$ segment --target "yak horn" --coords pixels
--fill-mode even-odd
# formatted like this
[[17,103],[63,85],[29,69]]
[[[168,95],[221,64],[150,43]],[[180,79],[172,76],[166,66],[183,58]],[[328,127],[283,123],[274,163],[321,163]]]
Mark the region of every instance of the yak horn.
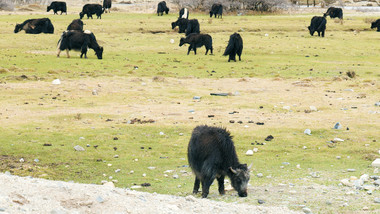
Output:
[[250,170],[252,168],[253,164],[253,162],[249,165],[248,170]]
[[232,173],[236,174],[238,172],[231,167],[229,168]]

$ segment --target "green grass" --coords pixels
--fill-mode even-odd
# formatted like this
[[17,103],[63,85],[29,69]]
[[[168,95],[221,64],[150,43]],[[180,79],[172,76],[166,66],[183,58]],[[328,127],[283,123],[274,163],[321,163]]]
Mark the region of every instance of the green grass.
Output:
[[[232,132],[240,160],[244,163],[254,163],[250,183],[259,193],[261,187],[275,186],[279,183],[295,183],[301,186],[316,184],[336,187],[341,179],[373,172],[369,165],[378,156],[379,127],[378,114],[368,115],[368,111],[379,111],[372,104],[378,100],[380,77],[377,46],[379,33],[371,30],[364,19],[376,17],[349,17],[342,25],[328,19],[326,38],[311,37],[306,28],[314,14],[288,15],[227,16],[222,19],[209,19],[206,15],[192,14],[200,23],[202,33],[208,33],[213,37],[214,55],[204,56],[204,48],[199,48],[197,56],[192,53],[187,57],[187,47],[178,47],[179,39],[183,36],[170,29],[170,22],[177,20],[174,14],[160,17],[150,14],[129,14],[115,12],[104,15],[102,20],[85,20],[85,28],[95,33],[98,41],[104,48],[104,60],[97,60],[92,49],[88,54],[89,59],[80,59],[78,52],[71,52],[72,57],[68,59],[63,51],[60,58],[56,57],[56,45],[61,33],[76,15],[50,16],[55,28],[55,34],[28,35],[23,33],[13,34],[14,24],[30,18],[37,18],[43,15],[0,15],[0,68],[0,122],[4,124],[0,128],[0,171],[10,171],[16,175],[40,177],[49,179],[101,184],[101,180],[118,180],[117,187],[129,188],[135,184],[149,183],[153,186],[140,189],[144,191],[178,195],[187,195],[191,193],[194,177],[187,165],[187,145],[194,127],[203,123],[227,127]],[[371,197],[364,195],[361,201],[352,198],[350,207],[342,207],[338,204],[329,207],[321,200],[307,198],[313,210],[328,213],[359,211],[363,202],[379,195],[377,191]],[[239,31],[244,41],[242,62],[229,62],[222,55],[231,33]],[[216,200],[245,202],[255,204],[260,195],[253,193],[246,199],[240,199],[229,193],[224,197],[218,197],[215,185],[211,188],[211,198]],[[230,92],[240,91],[240,96],[217,97],[209,96],[209,92]],[[155,119],[157,123],[141,124],[127,124],[132,118]],[[273,89],[253,82],[238,81],[249,77],[253,77],[273,85]],[[331,129],[337,120],[350,127],[350,131]],[[332,149],[326,144],[335,137],[345,138],[345,142],[339,143]],[[270,134],[274,136],[274,140],[263,146],[250,145],[255,142],[264,142],[264,138]],[[319,112],[307,114],[303,111],[318,103]],[[260,151],[252,156],[245,156],[245,151],[257,146]],[[236,79],[235,87],[223,86],[223,80]],[[62,85],[54,87],[49,84],[55,77],[63,80]],[[303,81],[314,86],[308,87],[299,87],[292,84],[297,81]],[[346,71],[355,71],[356,79],[346,79]],[[85,152],[75,152],[73,148],[76,144],[85,147]],[[309,172],[319,172],[322,178],[316,179],[310,178]],[[248,123],[248,120],[265,122],[264,127]],[[312,136],[303,135],[304,128],[312,128]],[[357,105],[359,110],[348,109],[345,114],[341,109]],[[245,124],[229,123],[229,119],[242,120]],[[192,96],[203,96],[200,102],[192,101]],[[268,201],[268,205],[283,205],[278,201]],[[291,106],[292,112],[282,109],[283,104]],[[358,93],[366,93],[366,98],[356,99]],[[356,172],[343,174],[348,168],[355,168]],[[261,171],[265,177],[259,180],[255,175]],[[379,209],[372,203],[368,203],[368,207],[373,210]],[[90,95],[93,89],[100,91],[98,96]],[[356,92],[344,92],[345,88],[353,88]],[[238,110],[241,114],[229,115],[233,110]],[[334,198],[338,194],[332,193],[325,198]],[[215,118],[207,118],[207,114],[216,114]],[[178,174],[180,179],[172,179],[173,174]],[[26,80],[20,79],[21,74],[28,76]],[[165,170],[175,170],[165,176]],[[347,102],[336,100],[343,96]],[[344,81],[333,81],[338,76]],[[195,109],[195,114],[188,113],[190,109]],[[19,158],[24,158],[26,163],[20,163]],[[53,146],[42,146],[48,142]],[[157,167],[150,171],[149,166]],[[277,84],[284,88],[276,88]]]

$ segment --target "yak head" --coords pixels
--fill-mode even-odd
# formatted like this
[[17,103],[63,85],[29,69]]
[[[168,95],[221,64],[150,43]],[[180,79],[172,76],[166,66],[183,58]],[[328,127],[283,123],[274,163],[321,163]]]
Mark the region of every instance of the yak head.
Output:
[[210,15],[210,19],[212,17],[213,13],[211,10],[209,13]]
[[169,8],[166,8],[165,11],[166,14],[170,13],[169,12]]
[[95,49],[95,53],[98,59],[102,59],[103,49],[103,47],[99,46],[99,48]]
[[252,164],[248,167],[247,168],[247,164],[240,164],[235,168],[230,167],[229,169],[232,175],[231,177],[230,175],[231,183],[232,187],[237,191],[239,196],[242,197],[247,197],[247,186],[250,178],[249,171],[252,165]]
[[84,13],[82,12],[79,13],[80,18],[81,20],[84,16]]
[[181,38],[180,41],[179,45],[180,47],[186,43],[185,40],[185,38]]
[[378,27],[377,26],[377,22],[372,22],[371,25],[371,29]]
[[49,12],[52,8],[49,6],[47,6],[47,12]]
[[176,22],[172,22],[171,25],[172,25],[172,29],[176,29],[174,28],[178,25],[177,24]]
[[20,24],[16,24],[14,31],[14,33],[17,33],[21,31],[22,29],[22,25]]
[[308,26],[308,29],[311,36],[313,36],[314,33],[316,31],[312,29],[311,26]]

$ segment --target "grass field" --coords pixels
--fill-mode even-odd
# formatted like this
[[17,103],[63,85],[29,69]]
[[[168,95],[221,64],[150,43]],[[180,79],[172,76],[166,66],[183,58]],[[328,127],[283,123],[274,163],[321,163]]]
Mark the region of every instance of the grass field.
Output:
[[[13,174],[50,179],[100,184],[102,180],[117,180],[116,186],[126,188],[145,183],[152,185],[138,190],[185,196],[191,194],[194,177],[187,165],[186,152],[192,129],[197,125],[204,124],[226,127],[232,133],[241,162],[253,164],[248,198],[238,198],[235,191],[229,191],[226,196],[218,196],[216,185],[212,186],[209,197],[216,200],[241,202],[257,204],[257,199],[264,199],[267,206],[287,206],[297,210],[304,205],[322,213],[349,213],[361,211],[365,205],[372,212],[380,212],[373,199],[379,195],[379,189],[369,196],[365,191],[354,190],[355,194],[345,194],[352,189],[338,186],[339,180],[353,176],[359,177],[365,173],[373,175],[372,161],[379,156],[380,108],[373,105],[379,101],[379,33],[369,28],[369,20],[376,19],[375,15],[347,15],[343,25],[328,18],[326,38],[311,37],[307,30],[311,17],[317,14],[243,16],[226,16],[222,19],[213,19],[201,14],[191,14],[191,18],[198,18],[202,32],[213,36],[214,54],[205,56],[203,47],[198,49],[198,55],[186,55],[187,47],[178,47],[181,35],[171,29],[170,22],[177,20],[174,14],[158,17],[151,14],[130,14],[114,12],[103,15],[103,19],[84,20],[86,28],[94,33],[100,45],[104,47],[103,60],[96,59],[93,50],[89,50],[88,59],[79,59],[79,52],[71,52],[71,59],[63,51],[60,58],[56,58],[56,45],[61,34],[76,15],[0,15],[0,124],[0,172],[9,171]],[[30,35],[23,33],[13,34],[14,25],[28,18],[50,17],[55,27],[55,34]],[[230,35],[238,31],[243,38],[244,48],[241,62],[227,62],[228,58],[222,56]],[[255,147],[260,150],[252,156],[245,156],[245,152]],[[274,135],[274,140],[258,146],[268,135]],[[231,93],[225,97],[209,96],[214,92]],[[87,150],[78,153],[72,148],[78,144]],[[313,131],[311,137],[302,133],[307,127]],[[345,140],[339,143],[327,143],[337,137]],[[52,85],[51,81],[58,78],[63,82],[59,85]],[[130,123],[135,117],[148,123]],[[343,127],[337,130],[331,128],[339,121]],[[348,77],[345,72],[355,72],[355,78]],[[319,179],[309,175],[313,172],[319,174]],[[310,106],[315,106],[319,111],[310,111]],[[264,178],[257,178],[257,173],[263,173]],[[194,96],[201,96],[200,100],[193,99]],[[348,173],[347,168],[357,171]],[[180,178],[174,179],[176,173]]]

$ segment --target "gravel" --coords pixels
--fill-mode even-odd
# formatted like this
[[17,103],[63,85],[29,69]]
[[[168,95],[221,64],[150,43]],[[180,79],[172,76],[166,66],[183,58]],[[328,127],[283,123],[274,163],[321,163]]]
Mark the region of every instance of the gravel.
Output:
[[190,195],[184,197],[141,192],[119,188],[92,184],[82,184],[59,181],[53,181],[28,177],[22,177],[4,174],[0,174],[0,184],[7,184],[5,185],[0,185],[0,208],[3,213],[59,213],[61,214],[72,213],[170,213],[265,213],[288,214],[301,212],[292,211],[285,207],[266,207],[243,204],[219,202],[208,199],[200,199]]

